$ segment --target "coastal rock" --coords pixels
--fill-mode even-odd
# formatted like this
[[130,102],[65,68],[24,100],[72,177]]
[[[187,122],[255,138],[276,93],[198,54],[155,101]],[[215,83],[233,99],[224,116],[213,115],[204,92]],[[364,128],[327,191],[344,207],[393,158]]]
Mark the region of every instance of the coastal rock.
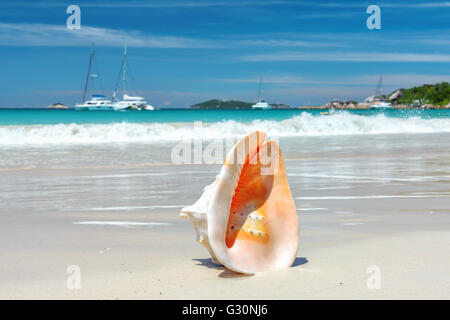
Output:
[[54,104],[50,105],[45,109],[69,109],[69,107],[61,103],[56,103]]
[[294,109],[328,109],[328,107],[326,106],[316,106],[306,105],[308,106],[303,106],[297,107]]
[[335,100],[332,101],[327,103],[325,106],[326,108],[333,109],[356,109],[357,107],[357,102],[352,100],[340,101],[335,99]]
[[276,104],[271,104],[272,109],[290,109],[292,108],[288,105],[279,103],[274,103]]
[[333,108],[340,109],[344,107],[345,105],[345,103],[341,101],[335,99],[335,100],[332,101],[327,103],[325,106],[329,108]]
[[358,103],[357,106],[358,109],[366,109],[370,108],[370,104],[365,102],[361,102],[363,103]]
[[389,95],[389,100],[394,101],[395,101],[401,98],[404,94],[402,89],[400,89],[396,91],[390,96]]

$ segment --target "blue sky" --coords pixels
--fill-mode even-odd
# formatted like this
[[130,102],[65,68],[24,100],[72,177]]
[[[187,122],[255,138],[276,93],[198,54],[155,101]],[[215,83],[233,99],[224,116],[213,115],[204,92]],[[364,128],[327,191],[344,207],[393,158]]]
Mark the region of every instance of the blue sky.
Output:
[[[256,0],[117,1],[2,1],[0,7],[0,107],[41,107],[59,101],[72,106],[81,100],[91,43],[95,43],[96,63],[101,80],[96,87],[109,97],[115,84],[120,67],[124,42],[128,42],[130,63],[134,81],[130,84],[133,93],[144,95],[152,105],[163,107],[183,107],[212,98],[256,101],[259,77],[263,77],[263,96],[271,103],[284,103],[294,106],[309,104],[319,105],[335,98],[361,100],[374,93],[379,73],[383,73],[384,90],[388,92],[398,88],[450,80],[450,2],[417,0],[403,1],[348,1]],[[81,7],[81,30],[67,30],[66,25],[66,7],[75,3]],[[366,9],[371,3],[381,7],[381,30],[369,30],[366,26]]]

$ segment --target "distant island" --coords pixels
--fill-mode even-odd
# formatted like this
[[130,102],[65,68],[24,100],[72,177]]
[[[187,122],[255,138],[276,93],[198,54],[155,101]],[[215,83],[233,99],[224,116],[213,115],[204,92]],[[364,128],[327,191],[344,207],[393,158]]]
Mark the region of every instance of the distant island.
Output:
[[48,106],[47,109],[69,109],[69,107],[59,102]]
[[[321,106],[309,106],[293,107],[283,104],[270,104],[273,109],[290,109],[288,108],[302,109],[369,109],[372,103],[378,99],[385,100],[392,104],[392,107],[398,109],[422,108],[429,109],[443,109],[450,108],[450,84],[446,82],[442,82],[437,84],[431,85],[427,84],[407,89],[398,89],[388,95],[376,96],[374,95],[367,98],[362,102],[358,102],[354,100],[347,100],[343,101],[335,100],[329,102]],[[250,109],[254,103],[232,100],[226,100],[213,99],[190,106],[189,109]]]
[[[190,106],[189,109],[251,109],[255,103],[246,102],[235,100],[225,100],[213,99],[207,101]],[[291,108],[290,106],[282,104],[270,104],[273,109],[282,109]]]
[[375,95],[366,98],[363,102],[359,102],[350,100],[343,101],[335,100],[329,102],[323,106],[310,106],[298,107],[301,109],[328,109],[332,108],[337,109],[369,109],[372,104],[377,100],[383,100],[391,103],[393,108],[398,109],[410,109],[414,108],[433,109],[446,109],[450,108],[450,84],[446,82],[442,82],[434,85],[429,85],[427,84],[407,89],[398,89],[388,95],[375,96]]
[[189,109],[251,109],[252,103],[250,103],[234,100],[228,100],[228,101],[216,99],[212,99],[207,101],[196,104],[189,107]]
[[407,105],[419,105],[442,106],[448,106],[450,102],[450,84],[446,82],[442,82],[434,85],[424,85],[415,87],[408,89],[400,89],[390,95],[389,99],[394,100],[396,104]]

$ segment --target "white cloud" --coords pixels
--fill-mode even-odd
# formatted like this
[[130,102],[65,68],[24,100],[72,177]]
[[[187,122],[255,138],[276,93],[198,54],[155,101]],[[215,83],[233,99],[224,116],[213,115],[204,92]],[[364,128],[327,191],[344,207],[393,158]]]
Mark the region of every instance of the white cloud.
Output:
[[361,14],[360,12],[334,12],[330,13],[321,13],[317,14],[313,13],[306,13],[297,15],[295,18],[299,20],[306,20],[321,19],[323,20],[328,19],[332,19],[347,18],[352,17],[358,14],[362,15]]
[[[191,7],[195,8],[200,7],[226,7],[259,6],[288,5],[308,5],[308,2],[301,2],[297,0],[286,1],[280,0],[268,0],[260,1],[256,0],[252,1],[240,1],[242,0],[234,1],[229,0],[227,1],[150,1],[123,1],[95,2],[97,1],[80,2],[77,4],[83,7],[108,8],[187,8]],[[22,2],[17,1],[9,3],[0,3],[0,7],[5,6],[16,6],[39,7],[54,7],[67,6],[67,2],[44,2],[36,1],[32,2],[28,1]]]
[[[303,77],[295,76],[269,76],[262,79],[264,83],[277,84],[317,84],[330,83],[330,81],[323,82],[325,80],[320,80]],[[258,77],[252,78],[231,78],[217,79],[215,80],[221,82],[242,83],[257,83],[260,81]]]
[[240,6],[264,6],[294,4],[295,6],[296,2],[294,1],[271,0],[259,1],[233,1],[227,0],[229,1],[174,1],[152,2],[132,2],[134,1],[111,3],[97,3],[93,2],[86,4],[86,6],[99,7],[138,7],[161,8],[169,8],[192,7],[217,7]]
[[[416,74],[384,74],[383,77],[383,84],[386,86],[393,86],[402,87],[406,88],[426,84],[434,84],[445,81],[446,82],[450,82],[450,75]],[[365,75],[361,76],[354,77],[354,83],[366,84],[375,83],[378,79],[378,75]]]
[[360,97],[366,97],[374,93],[375,89],[370,87],[361,88],[342,86],[326,86],[324,87],[307,87],[289,88],[277,89],[271,90],[272,95],[276,93],[277,94],[281,94],[289,96],[293,96],[314,97],[323,101],[330,100],[334,98],[343,99],[343,100],[352,99]]
[[324,42],[319,42],[299,40],[285,39],[270,39],[266,40],[242,40],[235,43],[248,46],[258,46],[281,47],[340,47],[345,46],[341,43],[337,43],[328,41]]
[[[63,25],[20,23],[0,23],[0,46],[85,46],[94,43],[98,46],[121,46],[127,41],[130,46],[137,47],[170,48],[242,48],[270,47],[301,48],[350,47],[355,42],[359,42],[361,47],[370,47],[371,43],[367,43],[367,36],[362,33],[331,34],[327,33],[298,33],[238,35],[227,36],[221,35],[215,38],[209,33],[209,39],[147,34],[141,31],[125,30],[95,27],[82,25],[81,30],[69,30]],[[288,51],[263,54],[250,54],[238,58],[244,61],[370,61],[441,62],[448,62],[450,55],[411,53],[363,53],[341,52],[311,53]],[[414,35],[408,34],[393,35],[382,39],[383,43],[392,45],[425,43],[433,45],[449,45],[449,39],[444,30],[440,35],[435,35],[431,40],[428,35],[418,34]]]
[[247,55],[239,57],[240,60],[253,62],[276,61],[327,61],[350,62],[427,62],[450,62],[450,54],[437,54],[415,53],[388,53],[382,52],[378,53],[370,52],[361,52],[357,53],[349,52],[314,53],[294,52],[275,52],[277,53],[259,54]]
[[381,6],[392,7],[401,7],[420,8],[433,8],[450,7],[450,2],[424,2],[420,3],[406,3],[400,4],[390,3],[384,4]]
[[[276,6],[320,7],[337,8],[365,8],[370,4],[366,1],[356,2],[349,2],[345,1],[337,2],[315,1],[283,0],[267,0],[229,1],[202,1],[128,1],[102,2],[90,1],[77,3],[83,7],[108,8],[187,8],[191,7],[195,8],[200,7],[245,7]],[[446,1],[438,2],[402,2],[404,3],[389,2],[379,3],[379,7],[400,8],[445,8],[450,7],[450,2]],[[56,7],[67,6],[67,2],[60,2],[56,1],[52,2],[34,1],[16,1],[5,3],[0,2],[0,7]]]
[[22,23],[0,23],[0,45],[7,46],[76,46],[89,45],[94,42],[97,46],[122,46],[126,42],[133,47],[177,48],[214,48],[249,47],[263,46],[270,47],[336,47],[344,45],[327,41],[322,42],[308,41],[296,39],[220,39],[212,40],[200,39],[171,36],[160,36],[145,34],[139,31],[129,31],[87,26],[82,26],[81,30],[69,30],[63,25],[38,24]]
[[[269,76],[263,77],[263,82],[267,84],[273,84],[279,86],[284,86],[307,85],[310,89],[309,85],[326,86],[334,86],[375,87],[379,78],[379,74],[370,74],[368,75],[346,76],[336,76],[336,75],[316,77],[294,76]],[[416,74],[383,74],[383,82],[384,86],[395,87],[406,87],[404,88],[425,84],[433,84],[445,81],[450,82],[450,75]],[[259,77],[249,77],[247,78],[234,78],[215,79],[215,81],[237,83],[259,83]]]
[[0,45],[9,46],[15,45],[32,46],[71,46],[90,45],[92,42],[99,46],[122,46],[126,42],[131,46],[138,47],[177,48],[196,48],[213,47],[216,45],[209,41],[196,39],[170,36],[164,36],[144,35],[143,33],[135,31],[127,31],[103,28],[84,26],[79,30],[69,30],[65,26],[44,24],[30,24],[26,23],[20,24],[0,23]]
[[[450,2],[419,2],[415,3],[411,1],[406,2],[383,2],[377,3],[381,8],[385,7],[394,8],[424,8],[428,7],[433,8],[450,7]],[[311,3],[311,6],[323,7],[342,8],[366,8],[371,3],[366,1],[358,2],[351,2],[343,1],[341,2],[319,2]]]

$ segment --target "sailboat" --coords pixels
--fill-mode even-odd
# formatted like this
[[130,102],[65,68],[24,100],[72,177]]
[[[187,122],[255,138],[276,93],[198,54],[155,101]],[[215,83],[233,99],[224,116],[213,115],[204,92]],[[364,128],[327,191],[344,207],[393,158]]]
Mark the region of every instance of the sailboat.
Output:
[[392,104],[386,99],[382,96],[384,96],[384,92],[382,84],[382,74],[380,74],[380,75],[376,91],[375,92],[374,99],[372,103],[370,104],[370,108],[392,108]]
[[271,106],[261,98],[261,92],[262,82],[262,78],[260,78],[259,85],[258,95],[258,99],[256,104],[252,105],[252,109],[263,109],[263,110],[267,109],[271,109]]
[[98,77],[98,74],[92,72],[92,68],[94,56],[95,52],[93,47],[92,47],[89,60],[88,71],[85,85],[83,95],[83,103],[79,103],[75,105],[75,110],[80,111],[112,111],[116,109],[112,101],[106,99],[104,95],[97,94],[93,94],[89,100],[86,100],[89,84],[91,84],[91,87],[94,88],[94,79]]
[[117,93],[118,81],[115,88],[113,95],[113,99],[115,100],[114,107],[116,111],[127,110],[150,110],[150,111],[154,110],[153,106],[149,105],[146,100],[142,97],[136,96],[131,96],[127,94],[127,69],[128,65],[127,50],[127,44],[125,44],[124,49],[124,56],[123,61],[119,75],[122,77],[122,89],[123,93],[122,100],[117,99]]

